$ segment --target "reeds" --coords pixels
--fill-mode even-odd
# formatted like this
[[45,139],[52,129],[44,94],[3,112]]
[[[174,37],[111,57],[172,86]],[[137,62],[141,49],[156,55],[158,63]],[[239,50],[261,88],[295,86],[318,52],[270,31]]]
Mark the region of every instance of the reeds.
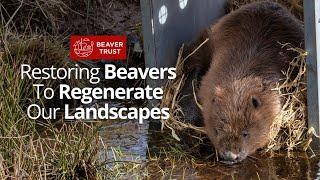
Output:
[[[297,54],[297,56],[291,62],[287,71],[283,72],[285,78],[279,81],[278,86],[273,90],[278,92],[284,102],[281,111],[275,120],[270,133],[270,141],[266,148],[266,151],[274,151],[282,149],[285,149],[289,152],[295,149],[305,150],[310,149],[310,143],[314,134],[314,130],[307,128],[306,94],[307,90],[306,81],[306,59],[307,53],[302,49],[293,47],[288,44],[284,44],[282,48],[287,51]],[[186,131],[188,129],[192,129],[190,136],[202,138],[205,133],[202,127],[197,127],[189,123],[184,122],[183,110],[179,105],[179,99],[182,96],[180,92],[186,80],[186,75],[182,70],[184,61],[188,59],[181,58],[182,46],[177,62],[177,78],[167,83],[164,89],[164,97],[161,104],[162,107],[171,107],[170,113],[171,113],[170,119],[162,121],[162,129],[167,128],[170,130],[173,137],[178,140],[181,138],[177,134],[182,131]],[[195,87],[193,93],[196,103],[197,101]],[[194,50],[195,51],[199,49],[202,44]],[[201,109],[201,104],[197,106]]]
[[293,47],[289,44],[284,44],[283,47],[286,51],[290,51],[295,53],[298,55],[291,62],[289,67],[287,71],[282,73],[285,75],[285,79],[274,90],[278,92],[282,97],[284,103],[280,113],[275,120],[272,130],[270,134],[270,142],[267,147],[268,150],[278,150],[282,148],[287,149],[288,152],[298,148],[305,150],[309,148],[313,133],[311,129],[308,132],[307,123],[307,102],[306,95],[307,91],[306,74],[306,59],[307,53],[302,49]]
[[58,67],[67,66],[66,55],[66,50],[55,40],[48,37],[38,36],[31,36],[33,37],[15,35],[1,28],[0,34],[3,45],[1,50],[0,65],[0,72],[1,74],[0,83],[0,175],[1,179],[11,178],[16,179],[30,178],[34,179],[51,178],[67,179],[81,177],[94,178],[98,174],[95,166],[97,162],[98,137],[95,126],[80,121],[72,124],[48,122],[42,119],[36,121],[28,118],[26,111],[27,106],[33,103],[38,104],[42,106],[49,103],[42,97],[37,100],[35,89],[31,84],[38,83],[43,83],[47,87],[55,87],[59,82],[52,80],[37,80],[21,79],[20,66],[23,63],[27,63],[33,66],[44,67],[49,67],[53,65]]

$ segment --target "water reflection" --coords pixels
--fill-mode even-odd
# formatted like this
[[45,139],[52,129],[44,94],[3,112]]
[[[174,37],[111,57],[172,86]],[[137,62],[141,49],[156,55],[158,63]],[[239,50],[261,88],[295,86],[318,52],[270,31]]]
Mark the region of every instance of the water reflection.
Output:
[[147,134],[148,128],[147,124],[139,124],[138,121],[118,120],[109,120],[105,122],[104,121],[99,131],[99,133],[102,138],[103,143],[107,148],[107,152],[100,153],[101,159],[109,161],[113,159],[115,155],[114,151],[118,151],[118,153],[122,154],[122,160],[139,161],[145,161],[147,152]]
[[320,157],[316,156],[312,158],[310,158],[303,152],[298,153],[294,153],[293,157],[289,158],[284,154],[275,154],[272,158],[268,155],[261,155],[257,154],[243,161],[242,163],[230,166],[225,164],[206,162],[189,162],[191,163],[182,162],[183,166],[176,165],[175,170],[168,168],[168,173],[164,174],[157,174],[152,177],[156,179],[161,177],[167,179],[234,179],[241,180],[260,179],[264,180],[293,179],[320,179],[319,172],[320,172],[319,165],[319,161]]
[[239,179],[295,179],[315,179],[319,168],[318,164],[319,160],[319,156],[311,158],[304,152],[297,152],[292,154],[292,157],[287,157],[287,154],[276,154],[272,157],[265,155],[254,155],[250,158],[248,158],[243,162],[237,165],[232,166],[228,166],[220,164],[211,168],[207,169],[200,170],[199,176],[206,178],[214,177],[219,178],[226,179],[230,178]]
[[[282,179],[320,179],[320,154],[310,158],[310,154],[303,152],[293,152],[289,158],[286,153],[274,153],[274,155],[257,153],[251,156],[242,162],[231,166],[214,162],[211,160],[200,160],[198,159],[182,160],[178,158],[170,159],[170,155],[165,157],[161,156],[156,160],[148,159],[147,153],[148,131],[148,125],[139,125],[138,122],[132,121],[118,121],[108,121],[104,123],[100,130],[100,134],[105,145],[121,149],[121,154],[125,157],[121,160],[126,160],[144,162],[149,161],[142,167],[147,168],[148,176],[141,178],[154,179],[237,179],[241,180],[256,179],[269,179],[273,180]],[[101,153],[101,158],[112,160],[115,152],[109,151],[107,152]]]

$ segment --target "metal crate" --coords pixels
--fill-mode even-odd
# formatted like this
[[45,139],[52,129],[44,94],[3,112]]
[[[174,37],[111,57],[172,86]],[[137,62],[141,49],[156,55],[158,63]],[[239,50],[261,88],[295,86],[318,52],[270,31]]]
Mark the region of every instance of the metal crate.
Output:
[[[191,40],[204,28],[213,23],[225,13],[225,8],[226,0],[141,0],[143,23],[144,46],[146,67],[170,67],[175,66],[178,51],[182,44]],[[308,126],[313,127],[318,135],[320,128],[320,105],[319,107],[320,95],[319,79],[320,73],[320,59],[318,55],[320,52],[320,0],[304,0],[305,43],[305,47],[308,53],[307,60],[307,66],[308,72],[307,76],[308,84]],[[148,83],[151,86],[161,86],[164,82],[157,80],[149,80]],[[313,144],[319,146],[320,140],[316,139]]]

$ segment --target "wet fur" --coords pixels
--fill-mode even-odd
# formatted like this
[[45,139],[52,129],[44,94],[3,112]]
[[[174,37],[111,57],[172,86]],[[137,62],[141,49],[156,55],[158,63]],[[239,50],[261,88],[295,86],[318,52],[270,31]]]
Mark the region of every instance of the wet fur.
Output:
[[238,161],[240,161],[248,155],[265,146],[268,141],[269,131],[274,119],[281,109],[281,99],[277,93],[272,90],[283,76],[282,71],[287,69],[290,61],[294,58],[292,54],[282,48],[281,43],[289,43],[296,47],[303,46],[304,33],[302,24],[297,20],[283,7],[277,3],[267,2],[260,2],[247,5],[227,15],[221,19],[215,24],[203,32],[198,40],[192,46],[196,46],[202,39],[209,38],[208,43],[195,55],[190,58],[186,66],[188,70],[195,68],[204,74],[200,86],[198,94],[203,107],[202,113],[205,127],[208,136],[218,151],[220,156],[224,156],[225,152],[230,151],[239,155]]

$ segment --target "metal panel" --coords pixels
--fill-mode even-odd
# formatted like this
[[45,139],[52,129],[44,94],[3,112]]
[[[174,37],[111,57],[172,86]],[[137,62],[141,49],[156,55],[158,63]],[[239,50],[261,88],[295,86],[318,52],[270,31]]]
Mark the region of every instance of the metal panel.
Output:
[[153,25],[152,18],[153,20],[153,15],[152,0],[141,0],[140,2],[141,6],[142,16],[143,29],[143,33],[144,45],[143,43],[144,49],[143,47],[144,51],[145,61],[146,67],[156,67],[156,61],[154,61],[155,57],[155,46],[153,29]]
[[[199,32],[213,23],[225,13],[225,8],[226,0],[147,0],[140,0],[142,15],[144,46],[144,50],[146,67],[171,67],[175,66],[179,49],[183,43],[187,43],[196,38]],[[166,81],[148,79],[146,83],[152,87],[161,87]],[[149,129],[158,129],[160,121],[152,121],[149,124]],[[149,106],[151,107],[158,103],[157,101],[149,101]]]
[[[178,51],[182,44],[190,41],[204,28],[211,24],[225,13],[225,0],[148,0],[142,0],[140,1],[142,9],[143,23],[144,46],[146,66],[149,67],[164,67],[175,66]],[[160,86],[163,82],[158,81],[154,82],[149,80],[147,84]],[[165,16],[165,12],[167,12],[167,18],[160,20],[159,17]],[[162,11],[160,11],[162,7]]]
[[[307,60],[307,68],[308,72],[307,77],[308,86],[307,84],[308,92],[308,126],[313,127],[318,135],[320,130],[319,125],[319,110],[320,112],[319,105],[319,97],[320,99],[319,92],[320,88],[319,87],[320,59],[318,55],[320,51],[320,0],[304,0],[304,11],[305,33],[305,48],[308,53]],[[319,146],[319,139],[315,140],[314,145]]]

